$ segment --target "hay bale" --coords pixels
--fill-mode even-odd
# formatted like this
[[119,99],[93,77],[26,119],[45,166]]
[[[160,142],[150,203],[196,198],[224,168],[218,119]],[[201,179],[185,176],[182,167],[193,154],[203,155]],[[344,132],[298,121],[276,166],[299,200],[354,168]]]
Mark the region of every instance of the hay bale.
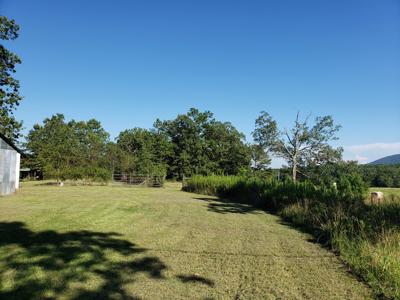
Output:
[[383,203],[384,199],[384,197],[383,192],[377,191],[373,191],[375,192],[371,192],[371,204],[378,204]]

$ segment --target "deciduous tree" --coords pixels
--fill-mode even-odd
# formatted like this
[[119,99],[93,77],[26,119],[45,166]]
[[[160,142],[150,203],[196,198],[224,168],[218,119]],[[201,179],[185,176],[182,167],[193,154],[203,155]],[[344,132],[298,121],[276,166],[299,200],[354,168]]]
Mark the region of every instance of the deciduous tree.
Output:
[[56,114],[51,117],[44,120],[42,125],[36,124],[28,134],[26,147],[31,154],[35,161],[39,162],[40,167],[42,168],[46,176],[50,176],[59,179],[63,178],[67,170],[77,165],[79,160],[79,151],[78,146],[79,142],[72,129],[65,121],[64,115],[60,114]]
[[242,167],[249,168],[250,164],[250,152],[244,141],[244,135],[238,131],[233,125],[228,122],[221,122],[216,120],[210,111],[201,112],[197,109],[191,108],[188,113],[179,115],[175,119],[166,121],[157,120],[154,125],[156,130],[166,135],[172,143],[173,153],[169,162],[169,175],[172,177],[182,178],[196,174],[237,174]]
[[30,160],[35,162],[44,172],[45,176],[60,179],[86,179],[97,178],[104,180],[111,175],[110,165],[107,161],[107,145],[109,141],[109,134],[105,131],[97,120],[93,119],[86,122],[73,120],[66,122],[63,114],[57,114],[44,120],[42,125],[36,124],[28,134],[26,146],[32,157]]
[[[16,65],[21,63],[21,59],[14,53],[5,48],[2,42],[0,45],[0,131],[5,135],[12,140],[16,140],[20,135],[20,131],[23,124],[15,119],[14,112],[17,106],[19,105],[22,98],[19,93],[20,84],[18,80],[14,78],[14,74],[16,71]],[[11,40],[15,40],[18,36],[19,27],[14,20],[11,20],[4,16],[0,16],[0,40],[6,41]]]
[[149,130],[140,128],[133,128],[135,129],[126,130],[120,133],[117,139],[117,146],[123,151],[124,155],[120,169],[124,172],[131,172],[142,175],[166,175],[167,164],[171,154],[171,150],[172,146],[166,136],[153,130]]
[[267,151],[286,160],[291,168],[293,181],[296,181],[299,166],[305,166],[311,164],[319,165],[332,160],[336,160],[340,159],[342,150],[339,148],[335,149],[328,143],[337,139],[336,134],[341,126],[335,125],[332,116],[316,117],[314,125],[310,126],[308,117],[302,121],[297,113],[294,125],[290,130],[285,129],[281,130],[278,129],[276,121],[266,112],[261,112],[260,116],[256,120],[253,135],[254,140]]

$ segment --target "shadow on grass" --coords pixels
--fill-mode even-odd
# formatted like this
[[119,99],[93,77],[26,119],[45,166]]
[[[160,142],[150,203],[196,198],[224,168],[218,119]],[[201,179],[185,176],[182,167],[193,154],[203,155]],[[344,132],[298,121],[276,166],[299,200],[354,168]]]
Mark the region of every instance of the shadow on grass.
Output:
[[214,286],[214,281],[198,275],[178,275],[177,278],[184,283],[191,283],[189,282],[195,283],[199,283],[212,287]]
[[156,279],[164,279],[163,271],[167,269],[166,265],[155,256],[142,256],[132,260],[131,255],[144,253],[146,249],[138,247],[129,241],[121,239],[119,234],[112,232],[108,233],[89,231],[73,231],[62,233],[51,231],[34,232],[29,229],[21,222],[0,222],[0,254],[2,258],[0,262],[0,299],[55,299],[68,294],[70,299],[139,299],[127,294],[123,287],[126,283],[134,282],[136,273],[145,273],[150,277]]
[[239,203],[235,202],[231,202],[227,200],[217,199],[202,197],[194,197],[194,199],[203,201],[208,202],[208,210],[212,212],[224,214],[234,213],[241,214],[246,214],[248,213],[255,214],[263,212],[258,208],[254,206],[247,204]]
[[59,183],[54,181],[49,181],[43,182],[37,181],[40,183],[35,183],[34,186],[59,186]]
[[329,243],[329,239],[323,235],[318,231],[314,228],[307,226],[303,224],[298,224],[291,222],[291,220],[280,216],[279,219],[278,223],[286,227],[288,227],[296,230],[303,233],[307,235],[306,241],[312,243],[316,244],[323,248],[331,251],[332,249]]

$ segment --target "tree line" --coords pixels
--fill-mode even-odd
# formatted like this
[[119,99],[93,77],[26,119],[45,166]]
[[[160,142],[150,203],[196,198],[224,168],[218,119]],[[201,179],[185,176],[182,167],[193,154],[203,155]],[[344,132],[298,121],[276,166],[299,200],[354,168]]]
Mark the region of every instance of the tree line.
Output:
[[339,178],[349,175],[354,177],[357,176],[361,178],[368,186],[375,187],[400,187],[400,164],[394,165],[361,165],[354,161],[344,161],[343,160],[333,163],[327,163],[318,167],[310,166],[305,169],[311,181],[317,184],[324,184],[335,181]]
[[192,108],[185,114],[179,114],[175,119],[163,121],[157,119],[151,129],[138,128],[128,129],[120,132],[115,141],[111,141],[110,136],[96,119],[85,121],[66,120],[62,114],[57,114],[32,127],[27,136],[25,146],[28,157],[23,164],[31,168],[42,170],[46,176],[62,179],[94,179],[109,180],[114,173],[153,176],[181,179],[195,175],[244,175],[268,178],[277,176],[277,172],[270,168],[270,154],[286,158],[287,166],[279,170],[280,179],[290,178],[294,180],[308,180],[318,184],[328,185],[338,181],[342,177],[348,175],[360,176],[369,186],[384,187],[400,187],[400,165],[359,165],[355,162],[344,162],[341,157],[342,148],[334,148],[327,144],[333,132],[337,132],[338,128],[330,117],[316,118],[314,125],[310,126],[305,122],[299,122],[298,115],[290,135],[287,130],[279,132],[275,121],[264,112],[257,118],[253,134],[255,143],[246,142],[244,134],[239,132],[231,123],[216,120],[211,112]]
[[124,130],[112,141],[100,122],[94,119],[87,121],[66,120],[62,114],[56,114],[33,127],[27,136],[25,146],[29,155],[26,165],[33,168],[43,170],[45,176],[63,179],[87,179],[92,178],[105,180],[115,173],[123,174],[154,175],[171,178],[181,179],[195,175],[208,175],[212,174],[229,175],[245,174],[253,176],[265,177],[272,176],[270,154],[286,158],[294,181],[310,170],[310,166],[318,166],[340,160],[342,150],[333,148],[327,144],[338,129],[331,117],[317,118],[314,125],[310,126],[306,120],[300,123],[298,115],[291,131],[279,131],[276,124],[268,114],[264,112],[257,118],[253,134],[255,143],[246,142],[244,134],[240,132],[230,123],[216,120],[212,112],[191,108],[187,113],[178,115],[172,120],[155,120],[153,127],[149,129],[135,128]]
[[400,165],[399,164],[395,165],[360,165],[359,168],[360,173],[365,182],[370,186],[377,187],[395,187],[400,188]]
[[110,140],[110,136],[96,119],[85,121],[67,121],[61,113],[45,119],[41,124],[36,124],[28,133],[25,146],[29,155],[27,166],[43,170],[46,176],[62,179],[106,178],[113,173],[127,173],[145,175],[156,175],[180,179],[197,174],[222,174],[233,175],[250,168],[251,156],[251,148],[245,141],[244,136],[230,123],[217,121],[209,111],[201,112],[193,107],[185,114],[178,115],[175,119],[166,121],[156,120],[153,127],[149,129],[135,128],[122,131],[114,142]]

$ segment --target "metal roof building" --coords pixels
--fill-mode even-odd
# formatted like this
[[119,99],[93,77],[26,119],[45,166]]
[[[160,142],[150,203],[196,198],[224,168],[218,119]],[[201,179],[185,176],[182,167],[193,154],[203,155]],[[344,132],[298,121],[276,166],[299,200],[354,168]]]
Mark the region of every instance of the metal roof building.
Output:
[[20,158],[22,153],[7,137],[0,133],[0,195],[2,196],[11,194],[15,192],[15,190],[19,188]]

